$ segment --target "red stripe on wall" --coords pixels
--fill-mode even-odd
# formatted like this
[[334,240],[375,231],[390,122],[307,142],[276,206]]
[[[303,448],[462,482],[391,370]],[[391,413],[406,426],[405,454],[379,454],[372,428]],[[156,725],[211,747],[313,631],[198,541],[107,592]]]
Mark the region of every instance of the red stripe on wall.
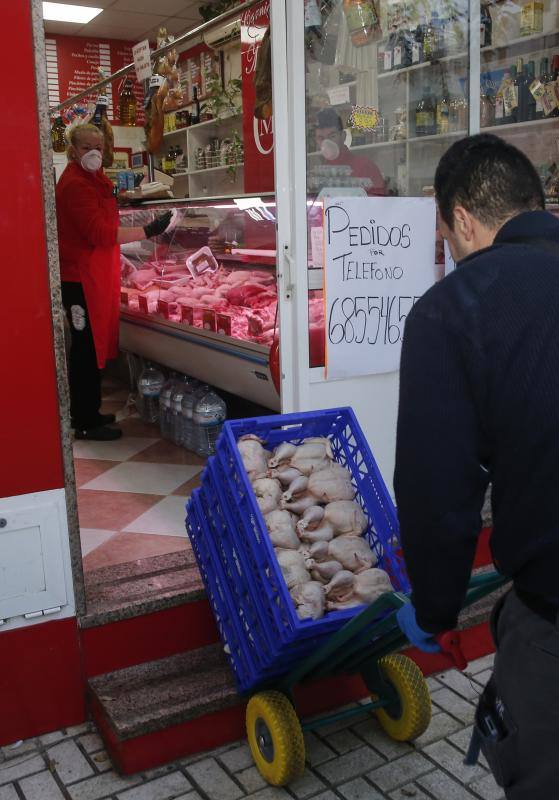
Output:
[[30,8],[30,1],[4,4],[2,9],[4,30],[11,31],[5,42],[5,64],[17,64],[17,86],[10,80],[1,81],[0,106],[5,110],[0,128],[0,151],[2,155],[2,190],[0,194],[0,240],[2,247],[0,334],[1,395],[0,408],[0,451],[3,457],[0,472],[0,497],[58,488],[64,486],[59,424],[59,416],[54,355],[41,173],[36,86]]

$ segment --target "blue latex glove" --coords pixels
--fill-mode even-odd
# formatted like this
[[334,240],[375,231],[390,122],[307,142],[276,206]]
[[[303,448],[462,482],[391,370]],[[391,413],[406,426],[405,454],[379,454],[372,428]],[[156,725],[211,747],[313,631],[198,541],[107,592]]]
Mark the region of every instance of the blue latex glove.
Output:
[[441,649],[435,640],[433,635],[423,630],[418,624],[416,620],[416,613],[413,604],[410,602],[401,607],[397,612],[396,616],[399,627],[411,644],[424,652],[432,653],[436,652],[440,652]]

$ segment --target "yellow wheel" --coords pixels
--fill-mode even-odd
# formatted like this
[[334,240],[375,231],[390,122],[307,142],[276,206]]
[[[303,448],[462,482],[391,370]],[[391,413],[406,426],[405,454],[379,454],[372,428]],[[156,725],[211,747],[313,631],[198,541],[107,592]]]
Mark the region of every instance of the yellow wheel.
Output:
[[[398,695],[398,703],[393,707],[380,708],[376,712],[377,718],[381,726],[392,739],[399,741],[410,741],[420,736],[428,728],[431,718],[431,701],[427,684],[418,666],[408,657],[398,654],[392,654],[382,658],[378,663],[386,679],[392,686]],[[374,694],[371,699],[376,700]]]
[[282,786],[303,775],[305,763],[305,747],[301,725],[292,704],[283,693],[275,691],[264,691],[253,696],[248,703],[246,713],[246,725],[249,744],[254,761],[260,773],[268,783],[277,786]]

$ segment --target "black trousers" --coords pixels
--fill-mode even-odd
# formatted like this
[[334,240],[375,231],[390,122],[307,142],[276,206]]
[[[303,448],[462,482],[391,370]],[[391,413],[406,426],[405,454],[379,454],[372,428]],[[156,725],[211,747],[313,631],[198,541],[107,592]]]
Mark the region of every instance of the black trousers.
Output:
[[491,624],[496,647],[496,657],[493,675],[483,695],[489,695],[497,709],[497,724],[503,723],[504,734],[489,749],[483,748],[497,781],[503,786],[507,800],[552,800],[559,797],[559,635],[556,615],[543,616],[527,607],[513,589],[498,602],[493,612]]
[[75,428],[82,430],[97,427],[102,423],[100,419],[101,393],[101,372],[97,365],[94,341],[82,285],[76,282],[62,282],[62,298],[71,334],[71,345],[69,361],[69,381],[72,423]]

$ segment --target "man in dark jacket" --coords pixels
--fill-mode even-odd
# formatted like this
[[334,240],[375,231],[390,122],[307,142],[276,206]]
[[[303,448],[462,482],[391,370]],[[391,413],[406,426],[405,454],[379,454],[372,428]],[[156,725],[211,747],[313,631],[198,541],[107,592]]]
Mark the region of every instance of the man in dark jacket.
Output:
[[559,760],[556,755],[559,732],[559,497],[559,221],[544,210],[544,196],[536,170],[520,151],[493,135],[476,135],[455,143],[438,165],[435,183],[441,230],[458,265],[457,270],[429,290],[415,306],[407,321],[402,351],[395,484],[404,555],[413,590],[412,603],[399,612],[399,623],[411,642],[426,650],[438,649],[432,635],[454,627],[463,602],[481,527],[480,512],[488,482],[492,483],[493,527],[491,547],[497,569],[513,579],[513,588],[496,607],[492,621],[497,650],[494,673],[483,698],[490,719],[481,718],[485,753],[509,800],[547,800],[559,796]]

